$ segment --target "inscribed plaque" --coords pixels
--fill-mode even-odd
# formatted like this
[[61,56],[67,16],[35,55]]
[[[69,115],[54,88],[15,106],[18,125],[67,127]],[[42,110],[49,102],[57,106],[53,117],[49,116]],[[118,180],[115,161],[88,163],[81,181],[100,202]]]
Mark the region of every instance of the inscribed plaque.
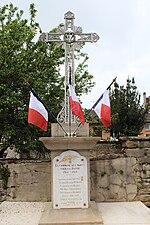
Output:
[[65,151],[58,156],[53,159],[53,208],[88,208],[88,192],[87,163],[87,159],[83,156],[81,156],[78,152],[70,150],[66,151]]

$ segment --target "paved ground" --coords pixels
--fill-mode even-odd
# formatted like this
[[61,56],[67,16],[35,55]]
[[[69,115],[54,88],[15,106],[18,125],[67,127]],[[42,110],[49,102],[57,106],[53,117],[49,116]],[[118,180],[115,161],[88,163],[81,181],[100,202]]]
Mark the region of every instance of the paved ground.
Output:
[[122,202],[118,203],[102,203],[98,204],[98,208],[99,208],[102,214],[103,222],[104,220],[104,225],[150,225],[150,209],[146,207],[143,203],[139,202]]
[[[140,202],[121,202],[119,203],[100,203],[99,202],[98,207],[102,214],[104,225],[150,225],[150,211],[145,205]],[[49,203],[35,202],[3,202],[0,206],[0,225],[38,225],[41,215],[45,207]]]
[[38,225],[41,215],[41,213],[45,207],[45,204],[47,203],[37,202],[8,202],[4,201],[0,206],[0,225]]

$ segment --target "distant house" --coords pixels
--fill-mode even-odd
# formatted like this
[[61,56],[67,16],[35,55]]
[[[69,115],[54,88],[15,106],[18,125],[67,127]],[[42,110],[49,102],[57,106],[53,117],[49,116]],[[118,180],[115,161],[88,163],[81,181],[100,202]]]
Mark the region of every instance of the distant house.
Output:
[[[143,130],[141,131],[140,135],[144,136],[148,136],[146,137],[150,136],[150,108],[149,106],[149,111],[146,115],[146,118]],[[146,97],[146,93],[144,91],[143,96],[144,104],[145,106],[148,105],[150,106],[150,96],[148,97]]]

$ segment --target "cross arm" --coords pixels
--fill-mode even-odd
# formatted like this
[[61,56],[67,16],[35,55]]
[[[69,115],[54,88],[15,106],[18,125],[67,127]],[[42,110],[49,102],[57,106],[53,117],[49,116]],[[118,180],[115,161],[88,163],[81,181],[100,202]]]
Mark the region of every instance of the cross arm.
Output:
[[79,37],[81,37],[76,40],[78,42],[92,42],[90,43],[97,42],[98,41],[100,37],[95,33],[82,33],[77,36]]
[[65,42],[61,39],[62,33],[42,33],[40,36],[39,40],[41,41],[50,42]]

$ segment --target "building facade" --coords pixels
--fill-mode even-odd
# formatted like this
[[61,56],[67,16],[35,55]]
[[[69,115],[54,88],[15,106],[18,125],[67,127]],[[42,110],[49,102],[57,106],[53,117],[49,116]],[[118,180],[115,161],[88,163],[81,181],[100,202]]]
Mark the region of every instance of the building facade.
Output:
[[144,126],[142,131],[141,132],[142,137],[143,136],[150,137],[150,96],[148,97],[146,97],[146,93],[144,91],[143,96],[144,106],[149,105],[149,110],[147,114],[146,113],[146,118]]

